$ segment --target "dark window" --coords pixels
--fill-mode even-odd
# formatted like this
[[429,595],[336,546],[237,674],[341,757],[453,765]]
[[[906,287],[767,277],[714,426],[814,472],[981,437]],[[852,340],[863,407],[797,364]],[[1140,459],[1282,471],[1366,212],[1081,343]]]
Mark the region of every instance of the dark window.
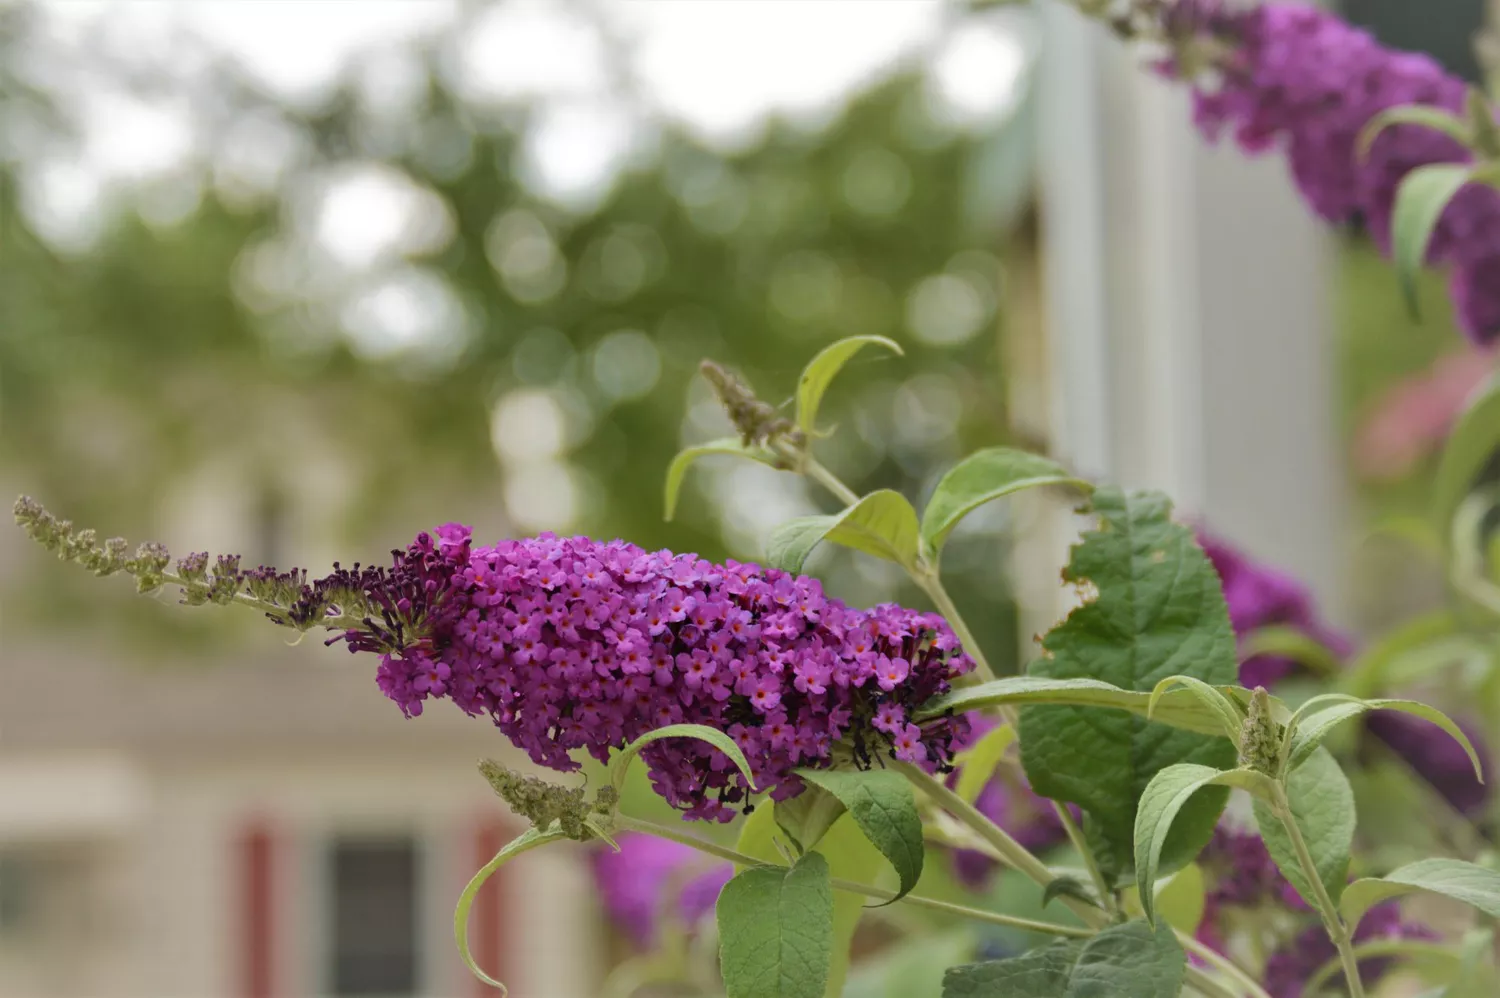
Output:
[[331,993],[340,996],[377,996],[412,995],[418,990],[417,900],[419,896],[418,855],[415,843],[409,839],[346,839],[333,842],[330,863],[332,877],[330,949]]
[[1369,28],[1383,44],[1397,48],[1428,53],[1452,73],[1473,82],[1480,80],[1480,68],[1474,49],[1475,37],[1483,26],[1486,0],[1345,0],[1340,6],[1345,17],[1353,23]]

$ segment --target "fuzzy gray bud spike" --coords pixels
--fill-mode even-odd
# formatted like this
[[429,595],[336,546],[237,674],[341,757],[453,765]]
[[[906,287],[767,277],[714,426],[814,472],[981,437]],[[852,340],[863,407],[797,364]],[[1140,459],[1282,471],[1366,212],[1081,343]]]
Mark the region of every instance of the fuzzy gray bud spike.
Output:
[[1239,761],[1240,765],[1275,778],[1277,774],[1281,730],[1273,718],[1268,691],[1263,687],[1257,687],[1252,694],[1246,718],[1241,730]]
[[806,435],[792,421],[778,415],[773,407],[759,399],[744,381],[720,365],[710,360],[703,360],[700,370],[713,389],[740,435],[744,446],[759,445],[763,446],[780,444],[799,452],[806,448]]
[[563,787],[534,777],[524,776],[492,760],[484,760],[479,763],[479,770],[499,797],[507,803],[516,814],[527,819],[539,830],[550,829],[555,823],[569,838],[579,841],[590,841],[599,837],[595,828],[610,825],[619,801],[619,794],[611,785],[600,788],[592,805],[585,801],[584,789]]

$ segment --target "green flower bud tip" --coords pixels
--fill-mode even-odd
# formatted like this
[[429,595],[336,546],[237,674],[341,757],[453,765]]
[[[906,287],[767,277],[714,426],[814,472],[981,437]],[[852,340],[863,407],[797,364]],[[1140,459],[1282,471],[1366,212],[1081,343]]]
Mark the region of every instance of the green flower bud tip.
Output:
[[1280,742],[1280,727],[1273,718],[1268,693],[1264,687],[1256,687],[1252,694],[1246,718],[1242,727],[1240,742],[1239,761],[1241,766],[1274,777],[1276,773]]

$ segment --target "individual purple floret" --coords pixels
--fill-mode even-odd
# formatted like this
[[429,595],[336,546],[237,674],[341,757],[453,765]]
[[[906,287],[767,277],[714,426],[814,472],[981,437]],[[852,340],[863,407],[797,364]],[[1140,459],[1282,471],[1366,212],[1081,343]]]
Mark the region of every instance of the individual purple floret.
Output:
[[[1256,630],[1268,626],[1287,626],[1299,630],[1323,644],[1340,657],[1349,654],[1353,647],[1348,638],[1325,626],[1319,617],[1311,594],[1307,587],[1288,575],[1255,561],[1227,542],[1199,530],[1197,539],[1219,574],[1232,625],[1237,637],[1242,639]],[[1291,659],[1279,656],[1257,655],[1241,661],[1239,682],[1247,688],[1273,687],[1275,683],[1296,671],[1299,665]]]
[[[1399,105],[1426,105],[1458,114],[1464,110],[1466,86],[1427,56],[1386,49],[1369,34],[1314,6],[1274,2],[1226,15],[1222,4],[1189,0],[1176,5],[1176,18],[1184,24],[1194,21],[1185,11],[1201,10],[1196,29],[1223,47],[1213,61],[1217,71],[1210,80],[1195,76],[1195,123],[1209,139],[1228,133],[1244,152],[1255,154],[1275,149],[1284,152],[1295,184],[1313,211],[1332,224],[1362,221],[1377,243],[1389,253],[1393,204],[1399,184],[1413,169],[1433,163],[1466,162],[1473,158],[1459,143],[1430,128],[1405,123],[1384,130],[1361,162],[1356,145],[1365,126],[1380,112]],[[1450,266],[1450,291],[1463,330],[1482,344],[1500,334],[1500,203],[1500,191],[1471,184],[1445,210],[1428,249],[1428,262]],[[1191,73],[1198,67],[1173,60],[1167,70]]]
[[[1263,982],[1272,998],[1304,998],[1305,986],[1310,977],[1339,955],[1322,925],[1314,925],[1304,930],[1284,946],[1272,953],[1267,960]],[[1380,939],[1432,940],[1438,937],[1425,926],[1403,920],[1396,902],[1386,902],[1372,907],[1353,934],[1354,944]],[[1374,985],[1392,964],[1388,958],[1375,957],[1358,961],[1360,976],[1366,986]],[[1331,983],[1337,984],[1342,976],[1336,973]]]
[[616,836],[620,851],[607,848],[597,849],[592,858],[593,877],[610,918],[642,949],[648,949],[656,940],[659,918],[675,892],[676,911],[684,923],[692,926],[712,910],[719,893],[734,873],[733,864],[719,863],[697,871],[703,854],[687,846],[648,835],[627,833]]
[[[432,536],[422,534],[374,583],[367,601],[390,608],[384,620],[334,639],[383,654],[376,681],[409,717],[421,714],[426,700],[448,698],[470,715],[486,715],[539,765],[567,772],[580,767],[569,753],[583,748],[600,761],[647,731],[678,723],[703,724],[728,733],[750,760],[758,789],[784,800],[803,787],[792,770],[832,765],[836,746],[856,765],[869,766],[886,757],[937,766],[948,764],[968,724],[961,716],[912,723],[913,710],[974,666],[941,616],[885,605],[859,611],[824,595],[817,580],[731,561],[721,566],[690,554],[652,553],[625,542],[543,536],[474,548],[468,528],[449,524]],[[652,744],[643,753],[656,792],[693,818],[730,821],[738,805],[747,806],[751,788],[723,753],[696,739],[672,739]]]

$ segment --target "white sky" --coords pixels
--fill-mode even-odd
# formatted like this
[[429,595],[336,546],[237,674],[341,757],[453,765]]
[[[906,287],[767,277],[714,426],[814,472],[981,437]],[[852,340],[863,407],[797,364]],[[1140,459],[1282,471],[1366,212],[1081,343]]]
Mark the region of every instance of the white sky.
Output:
[[[948,8],[935,0],[595,0],[602,18],[586,17],[565,0],[509,0],[483,13],[451,59],[459,88],[480,102],[525,102],[545,108],[529,147],[538,180],[565,200],[573,190],[590,190],[624,164],[638,130],[617,98],[617,80],[626,75],[644,92],[656,112],[684,123],[707,140],[732,146],[749,140],[772,113],[815,121],[834,112],[845,97],[916,57],[929,62],[940,110],[960,120],[993,119],[1011,106],[1026,59],[1025,26],[1012,15],[974,22],[938,43]],[[458,5],[445,0],[54,0],[45,6],[57,37],[86,51],[168,72],[188,91],[211,54],[232,58],[263,85],[290,102],[315,104],[351,73],[388,96],[406,81],[394,53],[400,41],[442,30],[458,15]],[[85,92],[90,135],[81,169],[106,179],[150,176],[167,170],[193,149],[191,130],[172,101],[150,107],[105,91],[81,76],[56,82]],[[53,185],[64,198],[69,187],[90,187],[82,178],[63,176]]]

